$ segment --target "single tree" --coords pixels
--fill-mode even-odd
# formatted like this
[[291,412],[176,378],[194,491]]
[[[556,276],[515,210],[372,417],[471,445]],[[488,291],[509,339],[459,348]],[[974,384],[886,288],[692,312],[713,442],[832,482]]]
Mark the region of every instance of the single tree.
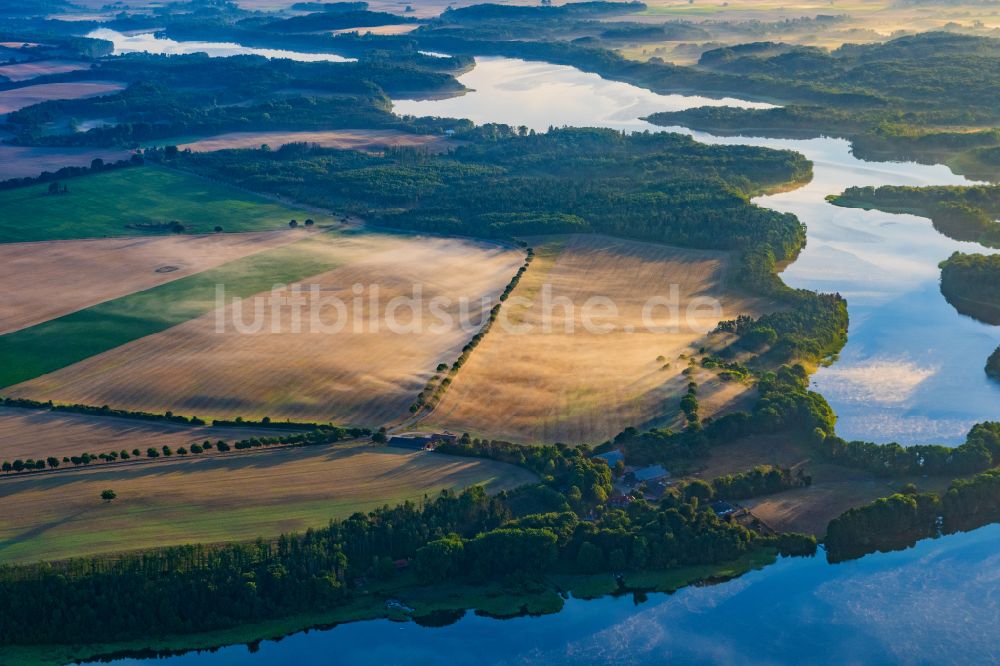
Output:
[[106,489],[101,492],[101,499],[109,503],[117,497],[115,491],[111,489]]

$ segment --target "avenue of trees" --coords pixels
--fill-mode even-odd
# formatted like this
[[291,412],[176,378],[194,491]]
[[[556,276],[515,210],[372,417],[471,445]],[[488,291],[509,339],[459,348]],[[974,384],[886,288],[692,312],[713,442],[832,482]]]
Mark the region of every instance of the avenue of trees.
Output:
[[[189,449],[185,447],[179,447],[176,451],[178,455],[200,454],[207,450],[214,449],[221,453],[225,453],[233,449],[242,450],[276,447],[316,446],[336,443],[370,434],[370,430],[365,429],[333,427],[287,435],[267,437],[252,437],[235,441],[231,445],[223,440],[213,443],[207,440],[202,444],[192,444]],[[86,466],[96,462],[107,463],[122,462],[143,457],[153,459],[172,456],[174,451],[169,445],[158,447],[147,447],[144,454],[138,449],[133,449],[131,453],[125,449],[97,454],[86,452],[76,456],[65,456],[61,458],[50,456],[46,458],[5,460],[0,465],[0,470],[7,475],[12,472],[16,474],[58,468],[62,464],[71,464],[75,466]]]

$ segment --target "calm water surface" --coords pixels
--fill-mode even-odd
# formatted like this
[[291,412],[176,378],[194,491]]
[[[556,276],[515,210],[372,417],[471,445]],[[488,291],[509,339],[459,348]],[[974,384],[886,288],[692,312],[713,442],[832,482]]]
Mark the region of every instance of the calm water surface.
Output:
[[[301,666],[340,664],[549,664],[820,664],[893,663],[922,664],[993,663],[997,661],[1000,583],[1000,526],[991,526],[977,531],[924,542],[904,552],[873,555],[851,562],[829,566],[822,557],[780,560],[777,564],[720,585],[685,588],[673,595],[653,594],[638,605],[632,596],[585,601],[570,599],[560,614],[498,621],[469,613],[450,627],[424,628],[414,623],[371,621],[294,635],[279,641],[263,641],[255,653],[242,645],[155,661],[166,666],[227,666],[235,664],[294,664]],[[112,662],[121,665],[146,663],[139,659]]]
[[478,58],[476,68],[459,78],[473,93],[445,100],[395,102],[396,113],[470,118],[477,122],[500,122],[542,130],[552,126],[601,126],[632,131],[673,129],[708,143],[757,145],[799,151],[814,162],[814,181],[792,192],[758,198],[758,204],[794,214],[808,226],[808,245],[782,276],[792,286],[843,294],[848,300],[851,319],[850,338],[838,362],[814,375],[814,384],[839,414],[838,433],[845,438],[904,443],[961,443],[971,424],[1000,415],[1000,386],[988,380],[983,370],[986,358],[1000,343],[1000,330],[960,315],[940,295],[938,263],[957,250],[991,252],[978,244],[955,242],[936,232],[928,220],[912,216],[838,208],[827,203],[824,197],[854,185],[956,185],[970,182],[941,165],[865,162],[854,157],[846,140],[827,138],[795,140],[714,136],[681,128],[660,128],[638,119],[655,111],[680,110],[704,105],[767,106],[733,100],[658,94],[624,83],[608,81],[570,67],[501,58]]
[[236,55],[259,55],[270,58],[282,58],[308,62],[324,61],[339,62],[348,62],[356,60],[333,54],[296,52],[277,49],[247,47],[236,43],[224,42],[176,41],[168,38],[158,37],[153,33],[145,33],[128,35],[106,28],[101,28],[88,33],[87,37],[107,40],[114,43],[114,51],[116,55],[138,52],[173,55],[180,54],[205,53],[211,57],[224,57]]

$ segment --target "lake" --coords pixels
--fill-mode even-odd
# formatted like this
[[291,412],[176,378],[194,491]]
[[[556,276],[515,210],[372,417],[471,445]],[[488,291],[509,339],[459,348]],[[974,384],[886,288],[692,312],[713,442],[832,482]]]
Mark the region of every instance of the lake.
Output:
[[119,55],[129,53],[142,52],[171,55],[182,54],[205,53],[211,57],[224,57],[236,55],[258,55],[270,58],[282,58],[308,62],[328,61],[333,62],[351,62],[357,60],[327,53],[307,53],[275,49],[250,47],[228,42],[182,41],[157,36],[152,32],[127,35],[117,31],[105,28],[100,28],[89,32],[86,37],[111,41],[114,45],[114,54]]

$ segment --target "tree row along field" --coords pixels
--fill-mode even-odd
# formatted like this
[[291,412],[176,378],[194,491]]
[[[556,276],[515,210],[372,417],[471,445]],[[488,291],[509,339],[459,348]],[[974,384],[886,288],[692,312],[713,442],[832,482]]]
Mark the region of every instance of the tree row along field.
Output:
[[13,461],[17,459],[44,459],[50,456],[58,457],[77,456],[86,453],[96,456],[114,451],[155,448],[159,449],[165,445],[174,449],[210,441],[236,441],[256,436],[280,436],[286,432],[276,428],[256,429],[248,426],[234,427],[193,426],[163,421],[152,421],[0,406],[0,461]]
[[[326,525],[331,518],[343,518],[355,512],[435,495],[442,489],[459,489],[483,483],[491,494],[533,481],[534,475],[520,467],[492,461],[357,445],[225,454],[195,459],[161,461],[141,466],[128,465],[77,469],[46,475],[29,475],[0,480],[0,499],[7,515],[0,529],[0,560],[7,562],[49,560],[175,544],[243,541]],[[101,491],[112,488],[118,497],[111,503],[100,502]]]
[[[364,233],[323,234],[251,257],[244,271],[222,275],[210,270],[188,279],[197,287],[182,289],[184,279],[0,338],[0,353],[24,368],[33,357],[50,365],[53,371],[4,390],[9,396],[161,412],[168,409],[181,414],[218,417],[279,418],[379,425],[402,415],[438,365],[452,361],[473,334],[460,328],[460,298],[471,302],[470,324],[476,326],[492,305],[482,305],[482,298],[495,300],[523,260],[523,253],[493,244],[441,238]],[[330,306],[319,311],[319,324],[329,330],[341,324],[339,333],[325,333],[313,325],[308,307],[303,311],[301,329],[292,325],[292,305],[284,304],[275,314],[269,306],[260,309],[260,328],[254,332],[241,332],[235,325],[234,305],[215,310],[215,284],[235,285],[246,296],[300,279],[306,296],[315,286],[321,297],[346,303],[344,314]],[[394,331],[369,308],[374,284],[384,312],[393,297],[412,297],[415,284],[422,292],[421,323],[404,307],[394,317],[401,328]],[[451,324],[439,329],[429,308],[432,298],[447,298]],[[121,311],[140,321],[132,329],[104,328]],[[98,348],[93,334],[80,342],[79,330],[105,331],[107,343]],[[354,285],[364,286],[363,313],[356,319]],[[241,310],[239,322],[251,324],[255,314]],[[226,333],[217,333],[217,316],[226,317]],[[182,312],[164,326],[164,310]],[[57,359],[50,350],[61,345],[66,347]],[[243,259],[223,267],[240,266]]]
[[[688,359],[703,346],[722,343],[707,336],[719,321],[743,314],[758,316],[775,304],[737,294],[723,286],[731,260],[728,253],[680,248],[592,235],[531,239],[537,257],[504,306],[511,327],[495,326],[459,373],[435,411],[423,423],[523,442],[601,442],[629,426],[673,425],[679,412],[678,403],[692,379],[704,381],[699,390],[702,418],[732,408],[751,388],[746,383],[720,381],[714,374],[690,367]],[[677,286],[678,330],[667,332],[650,331],[643,319],[643,307],[657,298],[669,299],[672,287]],[[601,316],[602,309],[594,308],[593,323],[614,328],[606,333],[584,329],[583,305],[594,296],[610,299],[617,310],[616,316]],[[717,299],[721,312],[702,307],[687,312],[693,298]],[[663,305],[651,311],[653,324],[666,327],[672,315]],[[562,306],[566,299],[573,304],[573,313]],[[515,330],[530,325],[528,333]]]

